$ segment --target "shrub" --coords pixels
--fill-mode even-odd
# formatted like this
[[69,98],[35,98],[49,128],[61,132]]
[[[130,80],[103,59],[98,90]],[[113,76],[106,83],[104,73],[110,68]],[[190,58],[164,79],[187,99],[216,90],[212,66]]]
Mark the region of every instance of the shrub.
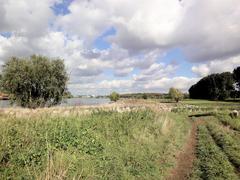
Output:
[[66,83],[68,79],[63,60],[57,59],[50,59],[46,57],[33,55],[29,58],[18,58],[14,57],[7,61],[3,67],[2,74],[2,86],[5,91],[10,95],[11,100],[24,107],[34,108],[42,106],[49,106],[57,104],[61,102],[64,93],[66,89]]
[[119,100],[120,97],[118,93],[114,92],[112,92],[109,97],[110,97],[110,100],[116,102],[118,100]]
[[173,88],[170,88],[169,91],[169,96],[174,100],[177,102],[178,102],[183,99],[184,96],[183,95],[181,91],[177,89]]
[[143,99],[147,99],[148,98],[146,93],[143,93],[142,96]]

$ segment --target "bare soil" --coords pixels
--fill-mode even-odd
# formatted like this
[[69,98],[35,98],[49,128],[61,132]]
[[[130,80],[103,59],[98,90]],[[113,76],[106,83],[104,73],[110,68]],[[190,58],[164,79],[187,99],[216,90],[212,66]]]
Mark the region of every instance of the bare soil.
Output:
[[192,171],[193,167],[193,163],[196,157],[195,154],[197,141],[196,136],[197,138],[197,129],[198,125],[202,124],[204,122],[201,120],[195,120],[192,125],[192,130],[191,128],[190,134],[187,139],[185,144],[180,152],[177,153],[176,158],[176,165],[170,172],[170,176],[165,179],[170,180],[183,180],[188,179],[188,178]]

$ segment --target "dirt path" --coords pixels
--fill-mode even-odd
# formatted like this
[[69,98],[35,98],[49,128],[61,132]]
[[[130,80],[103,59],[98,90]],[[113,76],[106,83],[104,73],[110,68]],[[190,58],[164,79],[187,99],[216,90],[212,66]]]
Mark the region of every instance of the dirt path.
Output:
[[191,172],[193,167],[193,163],[195,159],[195,152],[197,140],[196,141],[197,127],[198,125],[203,123],[203,121],[201,120],[195,120],[192,125],[192,128],[189,136],[182,150],[177,155],[176,159],[177,162],[175,168],[170,171],[170,176],[166,179],[169,180],[184,180],[188,178]]

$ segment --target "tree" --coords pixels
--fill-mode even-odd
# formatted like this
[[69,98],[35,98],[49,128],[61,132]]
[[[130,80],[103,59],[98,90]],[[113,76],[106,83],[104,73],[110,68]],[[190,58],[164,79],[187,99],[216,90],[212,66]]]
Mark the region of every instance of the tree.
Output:
[[118,100],[119,100],[120,97],[118,93],[114,92],[112,92],[109,97],[110,97],[110,100],[116,102]]
[[12,101],[23,107],[35,108],[38,107],[50,106],[55,105],[60,103],[63,95],[66,90],[66,85],[68,78],[63,60],[57,59],[50,59],[46,57],[33,55],[29,58],[20,58],[14,57],[9,59],[3,66],[1,83],[3,88],[5,92],[9,94]]
[[143,93],[142,96],[143,99],[147,99],[148,97],[146,93]]
[[178,102],[183,99],[183,95],[181,91],[175,88],[170,88],[169,91],[169,96],[174,100],[177,102]]
[[234,69],[233,73],[233,77],[236,82],[238,90],[240,91],[240,66],[238,67],[235,69]]
[[197,99],[201,99],[220,100],[224,100],[230,97],[231,92],[234,90],[234,85],[233,87],[234,82],[232,73],[228,72],[223,72],[225,73],[217,74],[212,74],[203,78],[189,89],[189,92],[190,98]]

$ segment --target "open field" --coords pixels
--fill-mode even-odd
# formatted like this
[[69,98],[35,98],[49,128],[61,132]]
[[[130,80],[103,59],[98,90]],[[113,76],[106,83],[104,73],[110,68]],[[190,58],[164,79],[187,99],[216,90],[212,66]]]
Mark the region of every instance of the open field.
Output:
[[[228,102],[184,101],[179,104],[171,103],[160,103],[156,100],[123,100],[118,102],[99,106],[64,107],[45,108],[32,110],[19,108],[2,109],[0,113],[0,179],[239,179],[240,161],[240,145],[239,140],[240,136],[239,125],[240,119],[231,119],[227,114],[236,103]],[[217,103],[220,108],[215,109],[212,116],[188,117],[190,115],[200,114],[213,111],[211,109],[205,110],[198,108],[206,105],[216,107],[211,103]],[[181,111],[174,110],[181,109]]]
[[[0,127],[2,131],[0,135],[0,179],[20,179],[24,178],[29,179],[113,179],[161,179],[167,176],[168,171],[174,164],[174,155],[182,146],[189,131],[190,125],[190,121],[185,121],[185,115],[180,115],[176,117],[174,113],[163,111],[158,112],[147,108],[128,110],[124,109],[120,112],[109,110],[88,110],[88,114],[85,109],[71,109],[71,112],[62,117],[60,110],[65,113],[67,109],[51,109],[59,112],[51,117],[49,109],[28,110],[20,116],[20,109],[16,112],[10,110],[11,114],[2,113],[0,119]],[[86,113],[79,113],[82,111]]]

